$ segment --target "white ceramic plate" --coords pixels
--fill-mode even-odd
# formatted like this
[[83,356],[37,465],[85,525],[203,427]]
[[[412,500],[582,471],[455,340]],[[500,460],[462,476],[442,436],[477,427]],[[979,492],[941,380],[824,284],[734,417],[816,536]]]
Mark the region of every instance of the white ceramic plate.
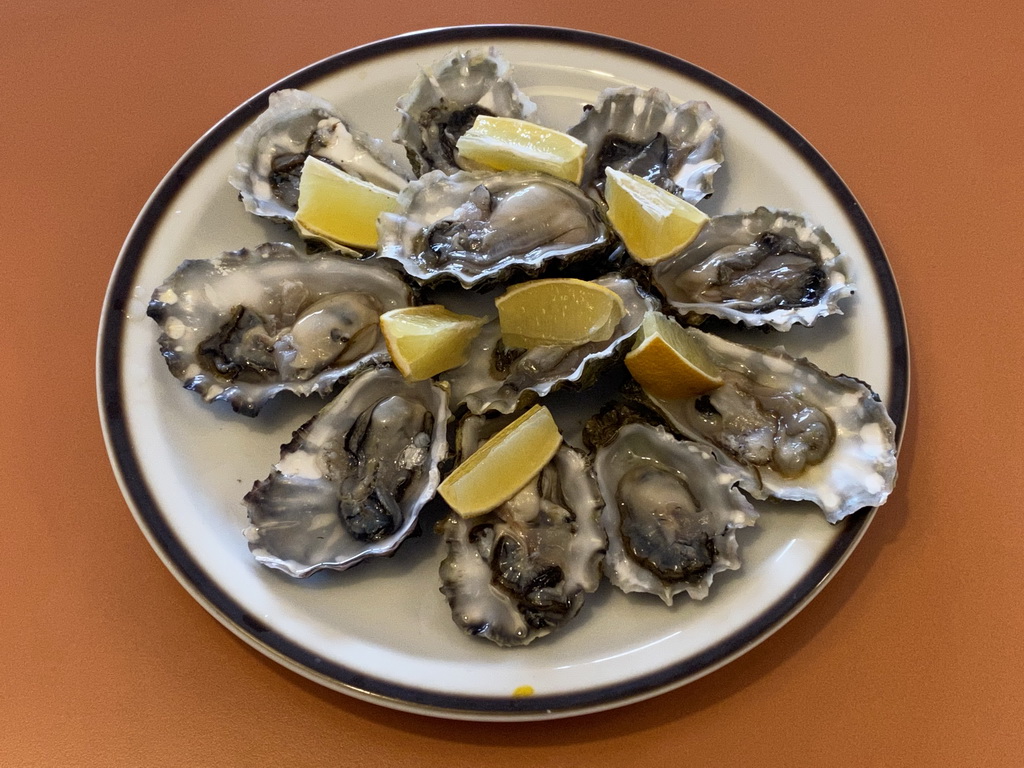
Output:
[[818,591],[853,549],[874,513],[864,510],[833,528],[810,506],[777,504],[755,529],[740,531],[744,565],[741,571],[717,575],[710,597],[701,603],[682,599],[670,610],[652,596],[626,596],[605,583],[566,628],[525,648],[509,650],[460,634],[438,589],[437,567],[443,551],[427,517],[424,537],[406,542],[395,557],[298,581],[254,563],[241,533],[247,521],[241,499],[255,480],[264,478],[293,431],[319,403],[276,400],[255,421],[204,403],[170,376],[156,347],[157,327],[144,313],[151,293],[180,262],[289,237],[287,230],[247,215],[226,180],[234,158],[233,140],[264,107],[270,90],[297,86],[325,97],[367,133],[388,139],[398,123],[394,105],[419,71],[452,49],[495,45],[514,66],[514,79],[539,104],[538,122],[567,129],[603,87],[624,84],[661,87],[678,100],[706,99],[722,118],[726,158],[707,209],[711,214],[764,205],[804,212],[852,256],[858,289],[843,315],[827,318],[812,329],[798,328],[777,340],[831,372],[852,374],[874,385],[902,432],[908,385],[906,337],[898,294],[880,244],[852,195],[823,159],[780,118],[739,90],[693,65],[636,44],[576,31],[502,26],[439,29],[398,37],[339,54],[290,76],[242,105],[196,142],[157,188],[129,236],[112,275],[99,338],[99,398],[110,457],[129,505],[156,551],[189,592],[230,630],[279,663],[329,687],[384,705],[425,714],[485,720],[539,719],[596,711],[642,699],[696,679],[749,649],[791,618]]

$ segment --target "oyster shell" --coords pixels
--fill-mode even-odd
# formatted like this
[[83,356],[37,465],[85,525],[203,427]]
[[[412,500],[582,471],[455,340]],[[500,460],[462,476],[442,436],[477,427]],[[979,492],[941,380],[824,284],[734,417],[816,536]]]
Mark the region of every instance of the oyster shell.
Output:
[[247,211],[257,215],[285,221],[293,220],[297,206],[299,181],[305,157],[312,155],[330,163],[351,174],[397,193],[413,176],[387,153],[384,142],[349,128],[330,102],[302,90],[286,89],[269,94],[268,108],[245,129],[236,142],[236,163],[228,180],[238,191]]
[[758,513],[736,486],[740,478],[718,462],[712,452],[696,443],[678,440],[662,428],[634,422],[621,428],[613,441],[596,452],[595,470],[605,504],[601,520],[610,541],[603,568],[612,583],[625,592],[644,592],[657,595],[669,606],[681,591],[698,600],[706,598],[715,573],[740,568],[735,530],[754,525]]
[[528,394],[541,397],[565,385],[588,386],[604,366],[614,362],[626,343],[637,331],[647,310],[654,308],[654,301],[641,292],[634,281],[617,274],[610,274],[593,281],[616,292],[624,301],[626,312],[609,339],[573,347],[541,346],[529,350],[506,349],[501,341],[501,329],[496,319],[484,326],[472,344],[468,363],[442,374],[441,378],[450,384],[453,402],[459,405],[464,403],[472,413],[481,414],[492,410],[507,413],[513,412]]
[[810,327],[818,317],[842,312],[837,303],[854,292],[847,260],[824,229],[811,225],[803,216],[759,206],[755,211],[712,217],[694,242],[678,254],[655,265],[652,270],[652,283],[675,311],[691,319],[712,316],[749,326],[767,325],[786,332],[796,323]]
[[720,459],[743,472],[741,487],[756,497],[812,502],[821,508],[829,522],[835,523],[861,508],[881,505],[892,491],[896,475],[895,426],[877,395],[864,383],[845,375],[831,376],[805,359],[795,359],[780,349],[766,351],[728,341],[692,328],[684,329],[703,343],[725,384],[701,396],[677,400],[650,399],[682,435],[709,445]]
[[424,284],[455,277],[464,287],[482,286],[509,277],[515,270],[535,274],[547,261],[579,258],[603,247],[612,239],[594,203],[572,185],[542,173],[512,172],[462,171],[449,175],[436,170],[411,183],[398,197],[399,212],[381,214],[378,220],[379,257],[397,262],[409,275]]
[[[554,457],[524,489],[497,509],[469,520],[452,511],[439,525],[448,551],[440,566],[441,591],[449,602],[454,622],[468,634],[482,636],[501,646],[522,646],[557,629],[579,613],[587,593],[595,592],[600,582],[600,561],[605,549],[605,537],[598,520],[602,502],[586,455],[564,444]],[[492,432],[510,420],[503,417],[487,420],[471,415],[460,428],[460,443],[466,456],[483,441],[476,438],[482,428]]]
[[447,455],[447,394],[444,388],[428,381],[409,383],[393,368],[381,368],[363,372],[312,419],[296,431],[290,443],[282,447],[280,459],[266,480],[256,482],[244,499],[251,525],[245,532],[251,552],[260,563],[302,578],[322,569],[344,570],[367,558],[391,554],[416,528],[420,509],[433,496],[440,479],[438,464]]
[[588,145],[582,186],[603,199],[604,169],[609,166],[644,178],[693,204],[712,194],[712,177],[723,161],[718,115],[704,101],[690,101],[677,105],[666,92],[656,88],[646,90],[629,86],[605,89],[594,106],[586,106],[583,118],[567,132]]
[[153,294],[146,313],[160,325],[159,347],[171,373],[207,401],[226,401],[238,412],[254,417],[268,400],[285,389],[300,395],[327,392],[340,380],[368,366],[390,359],[378,326],[381,312],[411,304],[411,291],[396,273],[379,264],[330,254],[306,255],[285,243],[266,243],[252,250],[244,249],[225,253],[215,260],[186,260]]
[[450,174],[459,170],[455,145],[460,137],[470,128],[478,114],[527,119],[536,111],[536,105],[509,79],[510,65],[494,48],[484,50],[454,51],[421,72],[412,85],[409,92],[398,101],[397,108],[402,117],[393,139],[405,147],[410,162],[419,176],[436,169]]

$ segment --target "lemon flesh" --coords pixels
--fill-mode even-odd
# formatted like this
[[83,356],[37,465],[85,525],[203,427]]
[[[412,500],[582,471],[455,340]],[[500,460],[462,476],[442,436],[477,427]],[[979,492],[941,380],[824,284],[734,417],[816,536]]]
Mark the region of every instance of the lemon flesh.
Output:
[[604,341],[609,339],[625,314],[625,308],[622,298],[612,290],[599,284],[572,278],[552,278],[528,281],[512,287],[495,301],[503,340],[507,347],[532,348],[538,346],[575,346],[594,341]]
[[438,492],[454,511],[465,518],[480,516],[496,508],[520,491],[554,456],[562,444],[561,434],[549,410],[545,406],[536,405],[493,436],[458,466],[438,487]]
[[464,364],[468,358],[469,346],[487,320],[473,316],[454,313],[441,305],[420,306],[399,308],[383,313],[380,318],[380,327],[393,362],[406,379],[413,381],[423,380]]
[[676,399],[696,396],[712,390],[722,385],[723,381],[700,340],[672,319],[656,311],[649,311],[645,316],[633,348],[626,356],[625,363],[632,376],[652,396],[663,399]]
[[468,164],[500,171],[539,171],[578,185],[582,177],[587,145],[574,137],[527,121],[512,118],[481,115],[475,119],[473,126],[458,140],[456,146],[460,159]]
[[298,206],[294,222],[301,235],[322,240],[333,246],[344,246],[361,249],[374,249],[378,246],[377,219],[381,212],[395,212],[398,207],[396,193],[360,179],[310,155],[304,162],[299,184]]
[[637,261],[646,265],[653,265],[677,253],[694,241],[708,220],[708,216],[691,204],[640,177],[606,167],[605,197],[608,207],[608,218],[630,255]]

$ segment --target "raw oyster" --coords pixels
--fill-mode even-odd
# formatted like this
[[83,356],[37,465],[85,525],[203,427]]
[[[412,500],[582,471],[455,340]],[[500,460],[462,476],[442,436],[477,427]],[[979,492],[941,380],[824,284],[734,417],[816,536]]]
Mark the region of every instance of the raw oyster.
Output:
[[835,523],[863,507],[882,505],[894,486],[896,474],[895,426],[878,397],[862,382],[844,375],[831,376],[805,359],[795,359],[780,349],[766,351],[728,341],[692,328],[684,329],[705,344],[709,357],[718,367],[725,384],[707,394],[680,400],[650,399],[682,435],[709,445],[721,460],[744,471],[741,487],[756,497],[813,502],[821,508],[829,522]]
[[158,344],[172,374],[207,401],[226,401],[238,412],[254,417],[268,400],[285,389],[300,395],[328,392],[338,381],[389,357],[378,327],[381,312],[411,304],[411,291],[396,273],[379,264],[330,254],[305,255],[286,243],[266,243],[253,250],[244,249],[226,253],[214,260],[186,260],[153,294],[147,312],[162,328]]
[[526,119],[532,116],[537,106],[509,79],[510,65],[496,50],[492,48],[487,50],[454,51],[434,64],[429,70],[423,70],[412,85],[410,91],[396,103],[402,119],[393,139],[405,147],[410,162],[419,176],[436,169],[448,173],[459,171],[455,146],[458,140],[472,125],[479,114]]
[[[587,456],[563,443],[557,454],[523,490],[497,509],[469,520],[452,511],[439,526],[448,551],[440,567],[441,591],[449,602],[454,622],[467,633],[484,637],[501,646],[522,646],[557,629],[579,613],[587,593],[595,591],[600,584],[600,563],[606,540],[598,521],[602,503]],[[480,428],[493,431],[510,420],[503,417],[486,420],[472,415],[460,426],[460,443],[465,457],[483,441],[477,438]]]
[[381,368],[363,372],[294,435],[282,449],[280,460],[266,480],[258,481],[244,499],[251,525],[245,531],[252,554],[260,563],[301,578],[323,569],[345,570],[368,557],[391,554],[416,528],[420,509],[433,496],[440,479],[438,464],[447,455],[447,394],[444,388],[428,381],[409,383],[393,368]]
[[328,162],[357,177],[397,192],[413,177],[386,153],[384,142],[350,129],[329,102],[302,90],[284,89],[270,94],[268,107],[241,135],[236,143],[236,164],[229,177],[230,184],[238,190],[247,211],[260,216],[289,221],[293,219],[297,205],[299,181],[304,160],[309,154]]
[[769,325],[777,330],[788,331],[795,322],[809,327],[818,317],[841,312],[837,302],[853,293],[847,260],[824,229],[812,225],[799,215],[760,207],[754,211],[712,217],[693,243],[676,256],[658,263],[653,269],[653,283],[675,311],[692,319],[713,316],[749,326]]
[[656,88],[645,90],[630,86],[603,90],[596,105],[588,105],[580,122],[567,131],[588,146],[582,186],[603,198],[604,169],[609,166],[644,178],[693,204],[712,194],[712,177],[723,161],[718,115],[704,101],[692,101],[677,105],[666,92]]
[[623,427],[632,424],[641,424],[649,426],[666,428],[669,426],[663,414],[652,405],[635,380],[628,379],[621,384],[613,397],[583,423],[580,437],[585,448],[592,453],[613,442]]
[[441,375],[451,386],[453,403],[466,405],[472,413],[479,414],[494,410],[503,413],[512,413],[528,393],[541,397],[566,384],[584,387],[590,384],[604,365],[612,363],[625,344],[637,331],[647,310],[654,308],[654,301],[641,292],[634,281],[617,274],[610,274],[593,281],[614,291],[624,300],[626,312],[608,340],[575,346],[541,346],[528,350],[505,348],[501,340],[501,331],[497,320],[487,323],[473,342],[467,364]]
[[610,541],[603,568],[610,581],[625,592],[645,592],[657,595],[670,606],[675,595],[685,591],[693,600],[706,598],[715,573],[740,568],[735,530],[755,524],[757,512],[736,486],[740,477],[722,466],[708,449],[692,442],[678,440],[660,427],[634,423],[624,426],[609,445],[597,449],[595,469],[605,505],[601,520]]
[[465,287],[487,284],[506,278],[516,270],[534,274],[549,260],[571,260],[598,250],[610,242],[610,234],[594,203],[573,185],[542,173],[510,172],[457,172],[450,176],[436,170],[409,184],[398,197],[399,212],[381,214],[378,220],[379,256],[399,263],[410,276],[423,283],[454,277]]

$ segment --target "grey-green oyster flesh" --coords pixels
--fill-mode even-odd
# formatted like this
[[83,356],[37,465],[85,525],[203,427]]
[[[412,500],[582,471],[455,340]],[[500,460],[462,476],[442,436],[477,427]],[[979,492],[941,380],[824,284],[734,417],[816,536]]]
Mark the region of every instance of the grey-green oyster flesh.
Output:
[[809,326],[821,317],[842,312],[838,302],[855,292],[848,261],[825,230],[795,213],[760,207],[755,210],[712,217],[693,242],[677,254],[652,267],[652,283],[676,313],[699,321],[703,316],[712,316],[748,326],[768,326],[785,332],[797,324]]
[[301,578],[323,569],[344,570],[368,558],[391,554],[417,527],[420,509],[433,497],[440,479],[439,464],[447,454],[447,424],[449,416],[446,390],[430,381],[410,383],[391,367],[365,371],[348,384],[342,392],[296,433],[265,480],[257,482],[245,498],[250,524],[245,532],[252,554],[260,563]]
[[753,525],[759,515],[736,486],[741,477],[719,462],[710,450],[696,443],[679,440],[659,426],[631,422],[620,429],[613,441],[597,450],[594,467],[605,505],[601,520],[609,539],[603,570],[613,584],[625,592],[643,592],[657,595],[669,606],[682,591],[698,601],[706,597],[715,574],[741,567],[735,530]]
[[399,264],[411,277],[423,284],[456,279],[465,287],[486,286],[520,273],[534,274],[550,262],[568,263],[606,247],[612,237],[594,202],[585,196],[576,186],[542,173],[520,172],[459,171],[450,175],[436,170],[409,184],[398,196],[399,211],[382,213],[378,220],[379,257]]

